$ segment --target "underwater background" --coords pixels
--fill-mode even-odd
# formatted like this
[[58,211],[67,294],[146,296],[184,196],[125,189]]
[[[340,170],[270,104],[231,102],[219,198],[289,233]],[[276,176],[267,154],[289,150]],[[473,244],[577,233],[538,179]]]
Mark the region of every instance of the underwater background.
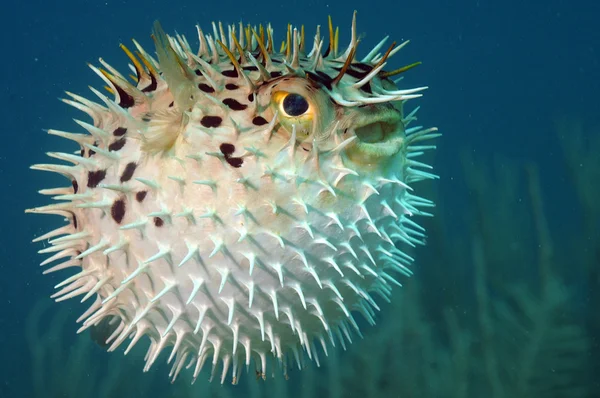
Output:
[[[0,104],[2,125],[0,159],[1,202],[0,293],[0,397],[566,397],[600,397],[600,3],[596,1],[361,1],[56,1],[37,1],[3,2]],[[367,51],[386,35],[395,41],[412,40],[392,61],[395,68],[420,60],[423,64],[406,75],[406,87],[429,85],[424,97],[410,102],[409,107],[420,105],[419,121],[426,126],[437,126],[443,134],[430,161],[441,180],[419,184],[417,191],[436,202],[435,217],[424,221],[429,236],[427,246],[415,249],[415,273],[395,294],[391,303],[382,302],[376,326],[362,328],[365,339],[356,339],[345,351],[338,347],[303,371],[290,371],[290,381],[278,376],[257,381],[251,371],[237,386],[207,383],[208,375],[191,386],[187,371],[171,386],[165,356],[147,373],[143,373],[143,347],[123,357],[122,350],[110,354],[93,342],[88,332],[78,335],[75,321],[84,309],[76,300],[55,304],[49,297],[65,273],[42,276],[40,248],[30,240],[58,225],[59,218],[24,215],[24,209],[46,203],[36,191],[54,186],[61,180],[29,169],[30,164],[46,162],[44,152],[58,150],[65,143],[43,133],[46,128],[69,130],[79,113],[57,100],[65,90],[88,96],[88,84],[101,88],[101,82],[85,64],[101,57],[123,71],[127,62],[117,44],[135,38],[150,50],[152,21],[159,19],[168,33],[183,33],[195,44],[195,23],[206,26],[214,20],[255,24],[271,22],[279,38],[289,22],[313,32],[316,25],[326,26],[328,14],[341,29],[340,44],[348,42],[352,12],[358,10],[358,32],[365,34],[358,51]]]

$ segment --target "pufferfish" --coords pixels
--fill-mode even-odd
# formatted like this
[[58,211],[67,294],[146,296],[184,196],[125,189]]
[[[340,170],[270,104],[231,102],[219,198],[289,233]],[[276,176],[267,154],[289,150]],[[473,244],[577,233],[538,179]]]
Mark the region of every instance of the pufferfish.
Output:
[[103,60],[91,69],[104,81],[112,99],[92,87],[99,103],[69,92],[63,101],[88,115],[92,121],[76,121],[87,134],[52,130],[48,133],[74,141],[81,148],[75,153],[51,152],[47,155],[67,163],[33,165],[33,169],[55,172],[68,178],[70,186],[39,191],[59,202],[26,211],[64,216],[67,224],[35,239],[51,244],[40,252],[52,255],[42,265],[56,263],[44,273],[68,269],[77,271],[56,286],[55,301],[81,296],[92,305],[79,319],[81,332],[99,325],[112,331],[104,342],[112,352],[128,340],[127,352],[143,338],[149,340],[145,371],[167,350],[173,380],[183,368],[192,368],[194,381],[208,361],[211,381],[218,371],[222,384],[229,374],[235,385],[244,367],[254,366],[258,376],[266,378],[268,362],[282,369],[285,376],[290,365],[303,366],[337,344],[345,348],[360,331],[357,313],[374,325],[378,299],[389,300],[400,276],[409,276],[413,258],[401,248],[424,243],[424,229],[413,220],[434,203],[413,193],[410,183],[435,178],[430,166],[415,159],[434,146],[422,143],[439,135],[436,128],[408,127],[416,118],[416,110],[404,115],[403,103],[420,96],[425,87],[401,89],[389,78],[404,72],[419,63],[386,71],[390,57],[407,43],[382,51],[385,39],[359,60],[355,12],[352,24],[350,45],[344,50],[338,47],[339,28],[334,30],[330,18],[327,48],[318,28],[309,52],[303,28],[289,28],[279,51],[275,50],[272,27],[212,24],[212,33],[205,33],[198,26],[199,50],[194,51],[184,35],[167,36],[157,22],[152,32],[156,54],[148,54],[134,39],[135,53],[120,45],[130,60],[131,76],[124,76]]

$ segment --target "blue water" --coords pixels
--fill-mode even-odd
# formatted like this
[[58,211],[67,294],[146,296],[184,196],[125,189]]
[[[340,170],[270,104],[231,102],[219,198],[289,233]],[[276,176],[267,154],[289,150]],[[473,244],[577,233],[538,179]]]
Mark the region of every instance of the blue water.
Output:
[[[426,85],[430,87],[421,100],[420,122],[439,127],[444,135],[439,141],[434,163],[440,176],[438,196],[445,223],[436,238],[467,236],[467,220],[478,212],[470,203],[473,193],[465,181],[461,160],[464,153],[473,155],[483,165],[535,163],[539,170],[542,196],[560,267],[574,269],[567,282],[581,293],[570,302],[582,323],[596,324],[598,302],[585,292],[599,288],[598,279],[590,281],[584,271],[575,268],[576,254],[593,250],[599,236],[583,231],[582,220],[590,216],[575,198],[572,175],[565,168],[555,123],[565,117],[583,123],[589,136],[600,134],[600,28],[600,4],[596,1],[439,1],[401,2],[328,1],[176,2],[72,1],[49,2],[36,0],[3,4],[3,41],[0,68],[0,107],[3,139],[0,154],[0,168],[2,223],[0,253],[0,397],[33,397],[35,380],[31,346],[26,339],[27,320],[35,304],[47,300],[59,276],[41,276],[39,245],[30,244],[31,238],[56,226],[55,217],[25,215],[22,209],[42,204],[44,200],[35,191],[52,187],[61,180],[28,169],[30,164],[47,162],[44,152],[56,150],[62,143],[42,132],[45,128],[73,129],[72,118],[81,116],[56,99],[66,90],[87,95],[89,84],[100,88],[100,80],[85,65],[102,57],[122,70],[126,61],[117,45],[134,37],[150,48],[149,35],[153,21],[159,18],[167,31],[183,33],[194,40],[196,23],[207,26],[212,21],[259,23],[270,22],[281,35],[288,23],[306,25],[308,33],[318,24],[325,26],[328,13],[341,28],[341,43],[346,43],[353,9],[358,10],[358,31],[366,33],[360,46],[363,53],[386,35],[397,41],[411,39],[410,45],[395,57],[396,67],[419,60],[424,63],[405,77],[408,85]],[[416,254],[425,260],[415,278],[421,278],[420,287],[434,286],[425,305],[431,314],[442,314],[439,296],[447,287],[467,296],[457,301],[456,310],[465,324],[469,324],[473,290],[452,286],[473,278],[469,261],[450,261],[424,249]],[[75,336],[74,320],[81,309],[75,302],[59,304],[70,311],[60,337],[67,349],[72,342],[89,336]],[[148,382],[164,376],[156,396],[170,396],[163,369],[144,379]],[[81,359],[80,366],[86,368],[86,361],[108,362],[110,356],[95,348],[90,357]],[[598,342],[593,334],[588,345],[590,365],[581,372],[588,372],[598,355]],[[514,239],[537,254],[538,241],[524,233]],[[600,389],[591,376],[581,381],[590,397]],[[528,191],[522,184],[516,201],[529,201]],[[526,283],[537,284],[534,273],[524,272]],[[491,301],[499,287],[489,286]],[[296,374],[294,383],[303,384],[302,374]],[[467,251],[457,258],[472,258]],[[600,186],[600,178],[587,183]],[[69,383],[69,375],[64,373],[64,383]],[[41,368],[58,375],[56,369]],[[243,395],[243,387],[233,393]],[[309,381],[322,384],[327,380]]]

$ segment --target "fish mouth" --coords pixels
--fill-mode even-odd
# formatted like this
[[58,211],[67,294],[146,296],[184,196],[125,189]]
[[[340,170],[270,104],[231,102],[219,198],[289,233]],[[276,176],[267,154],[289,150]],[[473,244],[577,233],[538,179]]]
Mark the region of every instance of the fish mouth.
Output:
[[355,135],[354,145],[349,150],[349,155],[354,158],[359,157],[370,162],[393,156],[402,149],[404,132],[402,120],[399,112],[395,110],[386,108],[382,110],[370,113],[359,118],[349,131]]

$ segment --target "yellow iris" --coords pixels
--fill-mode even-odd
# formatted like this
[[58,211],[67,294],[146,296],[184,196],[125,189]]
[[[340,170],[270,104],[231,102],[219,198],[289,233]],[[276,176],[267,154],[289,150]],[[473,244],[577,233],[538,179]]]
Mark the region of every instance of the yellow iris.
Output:
[[287,97],[295,94],[285,91],[278,91],[272,94],[273,105],[278,112],[278,119],[281,124],[287,131],[291,133],[294,125],[295,125],[296,135],[298,141],[302,141],[312,135],[315,116],[314,107],[308,99],[305,100],[308,104],[308,109],[300,115],[294,116],[290,114],[284,105],[284,102]]

